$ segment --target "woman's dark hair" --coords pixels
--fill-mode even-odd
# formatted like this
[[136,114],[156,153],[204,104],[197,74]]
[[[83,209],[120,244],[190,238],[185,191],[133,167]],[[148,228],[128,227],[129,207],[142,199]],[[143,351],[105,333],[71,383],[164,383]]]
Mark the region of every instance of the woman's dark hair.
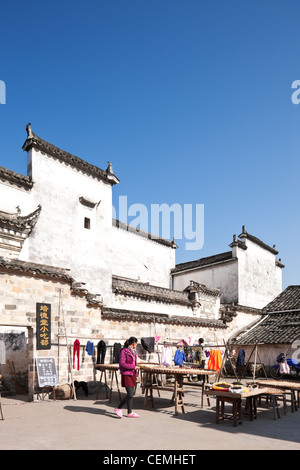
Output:
[[137,343],[138,342],[137,338],[132,336],[133,337],[131,337],[127,340],[126,340],[124,344],[124,348],[127,348],[134,343]]

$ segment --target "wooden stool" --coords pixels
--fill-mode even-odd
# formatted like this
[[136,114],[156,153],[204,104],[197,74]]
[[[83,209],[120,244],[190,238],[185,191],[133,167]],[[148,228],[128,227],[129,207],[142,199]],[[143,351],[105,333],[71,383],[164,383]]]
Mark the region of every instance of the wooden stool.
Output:
[[240,398],[228,397],[220,396],[216,396],[216,422],[218,425],[220,421],[220,417],[223,421],[225,418],[224,410],[225,408],[225,403],[231,403],[232,405],[232,411],[233,425],[237,427],[237,423],[241,424],[242,420],[242,414],[241,409],[242,401]]
[[245,410],[249,409],[249,416],[251,422],[252,420],[257,418],[257,415],[256,396],[252,396],[254,397],[247,397],[246,400]]

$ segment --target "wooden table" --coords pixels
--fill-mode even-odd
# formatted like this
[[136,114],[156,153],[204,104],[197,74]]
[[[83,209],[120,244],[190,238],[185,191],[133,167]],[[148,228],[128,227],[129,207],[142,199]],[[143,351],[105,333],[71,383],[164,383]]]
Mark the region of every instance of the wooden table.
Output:
[[[297,411],[298,410],[299,402],[300,382],[285,380],[257,380],[256,382],[259,386],[270,387],[283,390],[284,391],[290,393],[291,397],[291,412]],[[296,398],[296,391],[298,395],[297,400]]]
[[[144,408],[147,408],[149,398],[154,409],[153,390],[162,391],[168,391],[172,392],[172,402],[175,401],[175,414],[178,414],[179,407],[184,414],[185,412],[183,396],[184,398],[184,377],[187,375],[203,375],[207,376],[216,374],[216,371],[191,367],[192,368],[176,367],[152,366],[144,365],[140,365],[140,370],[142,370],[145,375],[145,380],[143,386],[143,390],[145,394],[144,403]],[[157,379],[155,384],[153,384],[153,378],[159,375],[171,375],[174,379],[174,383],[169,386],[159,386]],[[203,407],[203,398],[205,382],[204,380],[201,388],[202,390],[201,407]],[[193,384],[199,386],[197,384]]]
[[[97,400],[100,393],[101,381],[104,374],[106,397],[107,398],[109,398],[110,402],[112,398],[113,382],[114,378],[115,378],[116,383],[120,401],[121,401],[121,394],[119,386],[118,377],[119,364],[117,363],[115,364],[97,364],[96,363],[95,368],[101,372],[98,389],[96,399]],[[109,397],[108,396],[107,374],[107,371],[111,371],[111,377],[110,392]]]
[[259,388],[252,391],[240,393],[233,393],[228,391],[210,390],[205,390],[205,394],[216,397],[216,423],[219,424],[221,418],[222,420],[225,419],[224,411],[225,403],[232,403],[232,413],[233,423],[236,427],[239,421],[240,425],[242,422],[242,399],[246,397],[246,405],[249,409],[250,413],[250,420],[252,421],[257,417],[256,398],[262,394],[266,393],[267,389],[263,388]]

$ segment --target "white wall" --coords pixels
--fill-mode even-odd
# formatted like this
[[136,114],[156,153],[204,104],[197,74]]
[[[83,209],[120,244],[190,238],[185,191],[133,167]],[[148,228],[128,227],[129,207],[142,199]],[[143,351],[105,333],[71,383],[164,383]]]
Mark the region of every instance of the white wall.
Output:
[[171,277],[170,272],[175,266],[175,249],[150,240],[132,232],[128,232],[121,228],[113,227],[112,232],[112,271],[113,275],[129,278],[141,282],[149,282],[149,284],[161,287],[170,288]]
[[17,213],[17,206],[19,206],[21,211],[21,216],[25,216],[29,214],[37,208],[37,204],[35,207],[31,196],[31,192],[8,183],[4,183],[0,182],[0,210],[4,212],[13,213]]
[[182,290],[189,285],[191,280],[207,286],[220,289],[222,293],[221,298],[221,303],[226,303],[237,302],[238,298],[238,269],[237,260],[233,260],[213,265],[200,268],[198,268],[180,273],[180,272],[173,275],[173,287],[177,290]]
[[280,267],[276,266],[274,254],[248,239],[246,239],[247,250],[239,250],[238,254],[239,272],[239,304],[257,308],[263,308],[278,295],[282,292],[282,272]]
[[[42,210],[36,226],[31,235],[26,241],[19,259],[65,268],[70,268],[70,274],[78,281],[86,282],[86,288],[95,294],[102,294],[105,302],[109,302],[111,295],[111,241],[112,219],[112,189],[110,185],[89,176],[65,164],[32,148],[28,153],[29,166],[34,184],[31,195],[35,205],[41,204]],[[91,209],[84,206],[78,201],[81,196],[92,202],[102,201],[98,208]],[[84,229],[84,217],[90,218],[91,224],[91,230]]]

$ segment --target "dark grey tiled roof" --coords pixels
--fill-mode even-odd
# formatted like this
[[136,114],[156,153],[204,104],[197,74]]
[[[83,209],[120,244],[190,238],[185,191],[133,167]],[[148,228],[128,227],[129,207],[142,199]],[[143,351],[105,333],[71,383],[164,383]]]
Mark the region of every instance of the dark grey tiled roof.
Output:
[[7,181],[25,189],[31,189],[33,185],[32,181],[28,176],[22,175],[11,170],[9,170],[1,166],[0,169],[0,180],[5,181]]
[[176,273],[178,272],[196,268],[201,267],[207,266],[213,264],[219,263],[225,261],[237,259],[232,257],[232,252],[230,251],[198,259],[193,261],[181,263],[176,265],[176,266],[172,271],[172,273]]
[[91,164],[80,158],[57,147],[41,138],[32,131],[29,123],[26,128],[28,136],[25,142],[22,147],[24,151],[28,151],[32,147],[44,152],[53,157],[78,169],[85,173],[102,180],[112,185],[117,184],[119,181],[117,177],[112,173],[112,168],[110,162],[106,171],[101,169],[96,166]]
[[144,312],[142,311],[132,311],[128,310],[111,308],[103,307],[102,313],[101,315],[103,319],[113,319],[123,321],[150,322],[162,323],[171,324],[178,324],[194,326],[200,327],[221,328],[225,329],[226,325],[222,321],[214,320],[208,320],[194,317],[182,316],[176,316],[164,314]]
[[292,310],[300,310],[300,285],[290,285],[263,309],[264,312],[272,312]]
[[120,294],[126,296],[136,297],[148,300],[161,301],[159,302],[171,303],[188,306],[192,307],[192,303],[189,299],[189,292],[178,291],[166,288],[150,285],[147,283],[138,282],[124,279],[113,275],[112,282],[112,289],[115,294]]
[[20,260],[8,260],[0,256],[0,272],[16,273],[20,273],[24,275],[36,276],[38,277],[55,279],[68,282],[72,282],[73,280],[66,270],[56,267],[51,266],[47,266],[36,263],[28,262]]
[[297,340],[300,340],[300,312],[294,312],[292,311],[287,313],[270,313],[272,314],[262,316],[262,320],[258,321],[256,325],[243,334],[241,334],[230,340],[231,344],[244,345],[259,343],[266,344],[290,344]]
[[183,292],[196,292],[202,294],[210,295],[216,297],[220,297],[222,293],[220,289],[209,287],[203,284],[201,284],[195,281],[190,281],[190,285],[185,288]]

